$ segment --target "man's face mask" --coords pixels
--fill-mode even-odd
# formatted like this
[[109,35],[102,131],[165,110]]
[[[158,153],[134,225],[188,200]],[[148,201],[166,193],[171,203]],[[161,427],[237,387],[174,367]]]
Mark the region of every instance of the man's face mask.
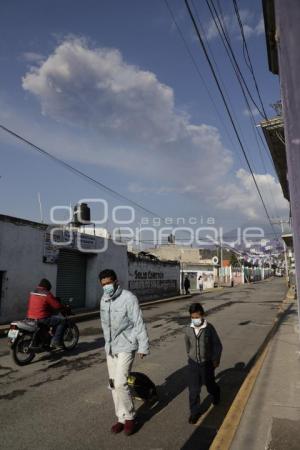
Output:
[[115,290],[115,283],[111,283],[109,284],[105,284],[107,285],[103,286],[104,293],[109,296],[112,296],[114,294]]
[[203,318],[192,318],[192,321],[193,325],[197,327],[198,325],[198,327],[202,325],[204,320]]

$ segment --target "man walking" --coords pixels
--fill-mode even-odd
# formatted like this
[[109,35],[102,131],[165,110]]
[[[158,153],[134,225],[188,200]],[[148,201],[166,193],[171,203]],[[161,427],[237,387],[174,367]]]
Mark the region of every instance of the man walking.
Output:
[[99,281],[104,291],[100,305],[101,323],[104,336],[110,387],[112,392],[116,415],[118,420],[111,428],[112,433],[119,433],[124,430],[125,435],[131,435],[135,430],[135,414],[134,407],[127,380],[131,369],[136,351],[141,358],[149,353],[149,343],[146,329],[137,298],[129,291],[124,289],[119,285],[116,273],[110,269],[106,269],[99,273]]
[[190,285],[190,281],[187,275],[186,276],[184,281],[184,285],[185,293],[187,296],[189,293]]

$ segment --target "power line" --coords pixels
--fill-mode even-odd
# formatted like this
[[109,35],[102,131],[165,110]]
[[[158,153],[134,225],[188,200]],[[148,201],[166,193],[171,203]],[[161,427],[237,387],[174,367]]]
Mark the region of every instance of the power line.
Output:
[[73,173],[85,179],[94,184],[99,188],[108,192],[121,199],[125,200],[141,210],[150,214],[155,217],[162,219],[164,219],[160,216],[131,199],[123,195],[83,172],[62,160],[55,156],[18,134],[4,126],[5,125],[0,124],[0,128],[4,131],[21,141],[25,143],[43,155],[57,163]]
[[[254,83],[260,102],[263,111],[265,116],[265,119],[268,120],[268,117],[266,113],[262,99],[258,85],[254,71],[253,65],[251,60],[250,53],[248,49],[247,43],[244,32],[243,24],[240,15],[238,5],[236,0],[232,0],[233,2],[235,12],[240,29],[242,37],[243,43],[243,51],[246,51],[247,58],[245,57],[245,52],[244,55],[245,61],[250,71],[251,72]],[[247,64],[247,60],[248,58],[248,64]]]
[[[259,112],[264,119],[267,119],[266,115],[264,111],[262,112],[254,99],[252,95],[245,79],[242,73],[234,53],[230,42],[228,38],[221,19],[220,18],[218,13],[212,0],[209,4],[209,0],[206,0],[206,3],[209,9],[211,15],[222,41],[232,65],[234,67],[235,72],[245,96],[244,89],[245,89],[248,95],[252,102]],[[225,38],[227,45],[227,47],[223,39]],[[222,34],[220,30],[222,30],[224,36],[223,38]],[[242,87],[243,83],[244,87]],[[250,104],[249,107],[250,109]]]
[[238,132],[236,126],[226,100],[213,66],[202,38],[200,33],[196,22],[190,7],[188,0],[184,0],[187,9],[195,30],[201,46],[206,58],[213,76],[222,99],[228,115],[241,149],[245,158],[247,165],[249,169],[262,204],[265,212],[275,236],[277,235],[275,231],[270,217],[258,185],[253,172],[243,144],[240,137]]
[[[187,42],[176,18],[169,4],[168,0],[165,0],[165,3],[172,20],[183,42],[185,48],[203,84],[212,103],[214,109],[220,121],[220,124],[224,130],[233,148],[236,146],[228,130],[220,113],[212,96],[205,80],[199,68],[199,66],[194,57],[189,47]],[[232,103],[231,105],[230,97],[226,89],[226,87],[223,83],[223,88],[226,93],[228,101],[233,109]],[[217,73],[220,75],[217,64],[214,58],[212,51],[211,50],[211,55],[214,62]],[[243,167],[244,163],[239,153],[237,153]]]
[[195,68],[197,73],[201,80],[204,86],[208,96],[212,103],[214,109],[219,119],[220,123],[233,147],[235,146],[231,136],[226,126],[225,126],[223,118],[220,113],[213,97],[210,92],[209,88],[199,68],[199,66],[193,54],[190,49],[182,31],[177,20],[176,19],[175,15],[170,6],[168,0],[165,0],[165,3],[172,20],[177,30],[179,35],[181,38],[185,48]]
[[[210,56],[213,62],[214,66],[216,72],[219,77],[220,83],[226,95],[227,101],[230,106],[232,110],[233,115],[236,121],[237,122],[238,122],[234,109],[233,105],[231,101],[231,96],[230,96],[227,88],[225,82],[223,82],[219,68],[208,40],[205,35],[205,30],[202,24],[199,16],[197,7],[195,5],[193,0],[191,0],[191,2],[195,11],[197,19],[198,19],[198,24],[200,28],[200,32],[202,33],[203,37],[203,39],[206,43],[207,53],[211,55]],[[241,127],[239,125],[240,133],[242,133]]]
[[[228,50],[220,31],[220,30],[215,20],[211,9],[209,5],[206,0],[208,7],[213,18],[215,22],[216,27],[221,37],[224,46],[228,56],[234,69],[248,107],[249,113],[252,118],[253,124],[257,132],[262,145],[276,173],[276,168],[264,141],[256,126],[254,116],[243,88],[241,81],[242,80],[246,88],[248,93],[250,92],[248,88],[247,84],[240,69],[239,65],[234,53],[230,40],[229,34],[227,30],[226,31],[226,26],[225,22],[220,20],[218,13],[214,4],[212,0],[211,3],[225,38],[226,42],[228,46]],[[256,102],[255,105],[256,107],[264,119],[268,120],[268,118],[261,113],[257,107]],[[228,52],[229,50],[232,57],[232,59]],[[254,97],[251,96],[252,102]],[[237,70],[240,74],[238,76]],[[234,63],[236,68],[234,68]],[[253,74],[254,76],[254,70]]]
[[[253,99],[253,96],[251,95],[246,82],[241,71],[233,51],[229,35],[224,18],[223,12],[219,0],[217,2],[222,20],[220,19],[219,14],[213,0],[211,0],[211,3],[223,33],[228,46],[228,48],[233,58],[231,59],[224,41],[219,28],[216,22],[209,4],[206,0],[206,2],[221,38],[226,51],[233,67],[234,68],[233,60],[235,64],[240,76],[241,76],[241,80],[240,79],[236,70],[234,69],[245,99],[254,128],[258,135],[261,143],[270,161],[272,166],[276,172],[275,166],[268,149],[263,139],[256,126],[254,116],[243,88],[240,81],[242,80],[251,99],[257,109],[264,118],[267,119],[266,115],[262,114]],[[252,74],[255,78],[254,70],[251,62],[250,55],[249,56],[250,61]],[[265,163],[264,165],[262,154],[261,159],[266,172]],[[258,147],[261,155],[261,148],[257,142]],[[263,112],[265,113],[263,105],[262,106]],[[245,39],[245,43],[247,47],[247,45]],[[256,141],[257,141],[257,137],[255,137]],[[245,61],[247,65],[247,61],[245,60]],[[260,96],[259,91],[258,94]]]
[[224,26],[224,30],[226,31],[226,35],[229,41],[231,40],[230,37],[230,35],[227,29],[226,23],[225,16],[223,12],[222,5],[221,7],[221,2],[218,0],[217,1],[217,6],[219,10],[219,13],[222,19],[222,22]]
[[[220,1],[216,0],[218,5],[219,13],[221,17],[221,23],[223,26],[223,31],[227,38],[229,47],[232,51],[232,46],[229,32],[228,32],[225,19],[221,5]],[[271,157],[269,150],[266,145],[266,144],[261,135],[257,129],[256,125],[255,124],[255,128],[257,132],[259,139],[272,166],[276,174],[276,170],[273,159]],[[218,15],[217,9],[213,2],[213,0],[211,0],[211,2],[216,12],[217,17]],[[252,117],[254,122],[255,122],[251,108],[250,107],[251,115]],[[195,8],[196,12],[199,22],[200,22],[197,12],[197,8]],[[247,65],[247,60],[246,63]]]
[[[208,1],[210,0],[205,0],[214,23],[231,64],[235,73],[238,82],[242,91],[243,96],[246,104],[247,109],[249,113],[249,118],[259,152],[260,158],[266,174],[267,172],[266,167],[264,162],[261,148],[257,138],[257,134],[258,132],[261,142],[264,143],[257,128],[252,110],[247,97],[244,87],[245,86],[248,93],[250,93],[246,82],[240,69],[239,64],[235,55],[233,49],[229,40],[221,19],[212,0],[211,0],[212,8]],[[270,196],[273,201],[276,214],[278,215],[275,199],[270,187],[267,183],[267,186]],[[251,93],[250,96],[252,98]]]
[[[214,65],[215,70],[217,75],[218,75],[221,87],[223,88],[224,96],[227,100],[229,106],[230,106],[232,113],[232,115],[236,123],[236,125],[239,130],[239,132],[243,139],[245,139],[243,135],[243,132],[238,120],[238,119],[235,113],[234,107],[231,101],[231,97],[228,92],[225,82],[223,82],[221,74],[216,60],[213,52],[208,41],[209,40],[205,38],[205,31],[200,19],[200,17],[198,13],[198,9],[195,5],[193,0],[191,0],[198,22],[198,24],[200,28],[200,33],[202,33],[203,39],[206,43],[207,52],[210,56]],[[239,153],[237,153],[238,156],[241,162],[242,167],[244,163]],[[250,156],[249,159],[250,161]]]

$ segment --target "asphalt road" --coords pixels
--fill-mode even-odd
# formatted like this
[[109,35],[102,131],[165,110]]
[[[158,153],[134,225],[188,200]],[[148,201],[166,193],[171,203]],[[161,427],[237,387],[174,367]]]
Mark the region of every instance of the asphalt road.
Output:
[[81,335],[79,346],[70,354],[60,352],[39,355],[29,366],[22,368],[15,366],[10,356],[6,339],[0,339],[0,448],[4,450],[82,450],[134,449],[139,450],[188,450],[207,449],[221,424],[244,378],[256,352],[271,327],[279,305],[285,296],[286,288],[283,279],[272,279],[261,283],[253,284],[194,297],[193,301],[201,301],[206,310],[215,308],[208,318],[215,326],[223,342],[224,350],[221,364],[217,371],[217,378],[222,391],[222,402],[214,408],[204,388],[202,393],[203,415],[197,426],[189,425],[186,380],[186,358],[182,333],[182,328],[188,321],[187,309],[191,299],[150,306],[143,309],[151,342],[151,354],[143,360],[136,359],[134,370],[145,372],[158,386],[160,402],[153,410],[145,408],[138,401],[140,430],[129,438],[123,434],[115,436],[110,433],[110,427],[115,422],[111,394],[107,387],[108,381],[103,342],[98,319],[79,324]]

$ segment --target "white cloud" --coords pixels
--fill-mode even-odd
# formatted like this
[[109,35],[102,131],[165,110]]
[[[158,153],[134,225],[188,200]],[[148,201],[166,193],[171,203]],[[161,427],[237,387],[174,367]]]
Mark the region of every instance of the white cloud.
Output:
[[263,17],[261,17],[258,23],[255,28],[256,34],[259,35],[264,34],[265,32],[264,20]]
[[[260,114],[259,110],[255,107],[251,108],[252,115],[255,116],[259,116]],[[249,109],[245,109],[243,112],[244,115],[249,117],[250,115]]]
[[[246,10],[241,10],[240,13],[241,20],[243,24],[243,28],[246,39],[247,38],[258,36],[264,33],[264,22],[262,16],[257,23],[257,19],[252,11]],[[230,36],[234,38],[241,39],[241,35],[240,30],[235,14],[231,15],[225,14],[222,19],[223,26],[227,29]],[[208,40],[212,40],[218,37],[219,33],[213,19],[210,19],[205,27],[206,37]]]
[[33,63],[39,63],[43,61],[44,57],[42,54],[33,52],[25,52],[21,55],[22,57],[22,59],[28,62]]
[[63,42],[47,60],[40,67],[32,69],[23,79],[23,88],[36,95],[40,100],[43,114],[67,123],[100,130],[113,134],[117,133],[125,135],[129,132],[131,136],[134,131],[142,139],[147,140],[158,134],[159,138],[167,141],[171,141],[177,138],[177,134],[185,123],[184,114],[174,114],[174,97],[172,89],[158,81],[153,73],[140,70],[134,66],[126,64],[118,50],[100,48],[96,49],[89,49],[83,39],[74,39]]
[[[217,188],[215,192],[215,200],[218,207],[225,210],[236,210],[243,209],[245,215],[250,219],[257,219],[261,216],[265,218],[265,213],[257,191],[251,174],[247,171],[243,169],[239,169],[235,175],[235,179],[224,186]],[[257,183],[259,187],[270,215],[274,207],[283,214],[288,211],[288,203],[283,196],[281,186],[271,174],[254,174]]]
[[[89,160],[101,164],[103,160],[103,151],[95,146],[95,140],[99,142],[98,147],[106,146],[109,151],[105,151],[105,164],[128,171],[143,173],[149,177],[166,177],[166,168],[168,168],[167,179],[172,183],[182,184],[183,188],[187,179],[193,184],[199,184],[199,178],[206,182],[226,174],[232,163],[231,153],[223,146],[217,129],[206,124],[194,125],[185,113],[176,109],[173,90],[168,86],[159,82],[153,73],[128,64],[124,61],[119,51],[105,48],[90,49],[82,38],[63,41],[41,66],[32,68],[23,78],[23,88],[36,96],[41,104],[42,113],[58,121],[81,129],[85,132],[90,131],[94,142],[87,153]],[[206,162],[214,164],[214,172],[207,171]]]
[[[43,115],[65,125],[63,134],[59,125],[57,134],[48,137],[54,152],[65,159],[79,161],[118,170],[129,177],[129,191],[137,193],[147,192],[163,194],[178,193],[200,197],[202,202],[225,211],[234,211],[245,217],[256,217],[260,210],[257,194],[246,171],[240,170],[235,176],[232,172],[233,160],[231,152],[223,146],[218,129],[206,124],[194,124],[185,112],[177,109],[172,88],[160,82],[154,74],[127,63],[118,50],[103,48],[90,48],[85,40],[72,38],[64,40],[43,63],[30,69],[22,79],[23,88],[34,95],[39,101]],[[280,198],[280,187],[270,175],[259,175],[262,186],[266,177],[267,183],[277,190]]]

